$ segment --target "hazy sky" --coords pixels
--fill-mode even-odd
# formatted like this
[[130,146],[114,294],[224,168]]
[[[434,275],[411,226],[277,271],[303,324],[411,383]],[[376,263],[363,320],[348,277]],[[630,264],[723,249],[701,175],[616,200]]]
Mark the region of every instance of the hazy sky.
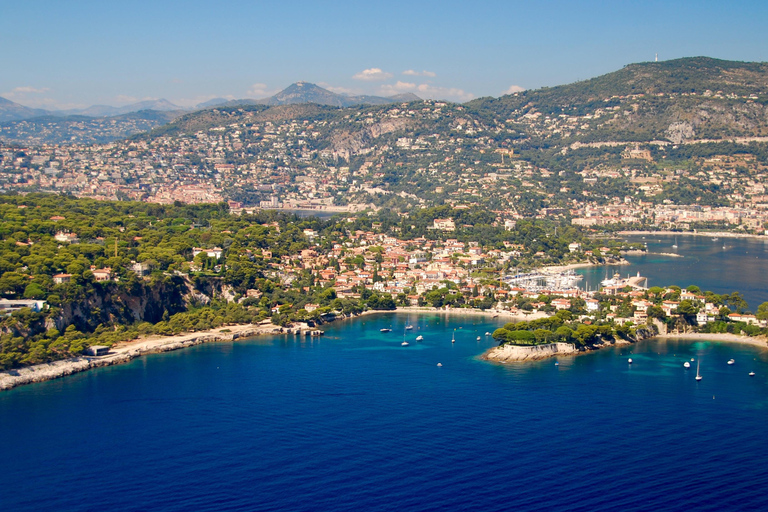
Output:
[[163,98],[186,107],[214,97],[264,98],[301,79],[341,92],[383,95],[412,91],[420,96],[462,101],[481,96],[498,96],[510,90],[558,85],[607,73],[630,63],[653,60],[657,52],[660,60],[703,55],[730,60],[768,61],[768,4],[765,0],[627,1],[468,0],[460,1],[257,1],[76,1],[0,0],[0,96],[32,107],[65,108],[95,104],[121,105],[144,99]]

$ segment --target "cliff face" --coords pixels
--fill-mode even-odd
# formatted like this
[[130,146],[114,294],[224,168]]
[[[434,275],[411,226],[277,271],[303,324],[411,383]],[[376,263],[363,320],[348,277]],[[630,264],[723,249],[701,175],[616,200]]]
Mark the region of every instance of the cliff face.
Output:
[[125,285],[115,283],[99,284],[77,299],[69,301],[62,305],[57,316],[48,319],[47,328],[55,328],[62,332],[71,324],[83,332],[90,332],[101,323],[128,324],[140,321],[155,323],[161,320],[166,310],[170,316],[186,309],[185,297],[190,291],[190,283],[184,278],[177,276],[169,276],[164,279],[159,279],[150,283],[139,281]]
[[578,353],[578,349],[571,343],[556,343],[528,346],[505,345],[493,348],[484,354],[483,358],[487,360],[501,362],[510,362],[542,359],[558,355],[566,355]]

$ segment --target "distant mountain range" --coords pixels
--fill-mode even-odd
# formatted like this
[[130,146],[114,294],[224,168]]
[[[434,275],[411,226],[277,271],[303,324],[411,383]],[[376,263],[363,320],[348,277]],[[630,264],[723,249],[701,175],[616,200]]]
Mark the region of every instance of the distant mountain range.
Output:
[[290,104],[305,104],[312,103],[322,105],[338,107],[346,107],[363,104],[372,105],[380,105],[398,102],[420,101],[422,99],[415,94],[409,93],[386,97],[367,95],[352,95],[338,94],[308,82],[297,82],[271,97],[256,100],[250,99],[227,100],[223,98],[217,98],[197,105],[196,109],[210,108],[216,106],[257,105],[263,105],[274,106]]
[[171,111],[185,110],[184,108],[174,104],[163,98],[158,100],[148,100],[127,105],[120,107],[116,107],[105,105],[94,105],[84,109],[76,109],[51,112],[51,115],[58,115],[62,116],[73,115],[92,117],[111,117],[146,110],[151,110],[164,112]]
[[33,109],[19,104],[1,97],[0,98],[0,122],[10,121],[42,116],[49,114],[46,110],[38,109]]
[[[496,98],[479,98],[463,104],[463,123],[503,127],[511,138],[532,146],[569,148],[585,144],[598,148],[601,144],[617,142],[638,144],[666,140],[674,144],[695,140],[716,140],[728,137],[747,137],[756,142],[768,138],[768,63],[727,61],[703,57],[694,57],[667,61],[630,64],[617,71],[575,83],[520,92]],[[207,129],[221,121],[219,108],[233,114],[240,109],[263,118],[285,119],[296,115],[308,120],[315,116],[347,115],[339,109],[366,104],[372,110],[397,102],[420,101],[414,94],[387,97],[338,94],[308,82],[297,82],[269,98],[231,100],[216,98],[186,110],[165,100],[138,103],[122,107],[94,106],[87,109],[53,112],[30,108],[0,98],[0,139],[20,143],[57,143],[113,140],[158,128],[173,120],[162,133],[169,134]],[[455,127],[442,117],[431,129],[446,134]],[[128,116],[125,112],[137,112],[141,115]]]
[[0,123],[43,117],[57,117],[80,116],[96,118],[118,116],[135,112],[149,110],[161,112],[178,111],[184,111],[183,107],[175,105],[164,99],[143,101],[119,107],[104,105],[95,105],[82,109],[55,110],[33,109],[0,97]]
[[200,110],[217,106],[256,105],[266,105],[271,106],[291,104],[314,103],[327,106],[344,107],[362,104],[377,105],[399,102],[420,101],[419,97],[410,93],[387,97],[364,95],[359,96],[338,94],[308,82],[296,82],[274,96],[262,99],[250,99],[228,100],[224,98],[215,98],[199,104],[190,109],[176,105],[164,99],[143,101],[119,107],[104,105],[95,105],[82,109],[55,110],[33,109],[0,97],[0,123],[46,116],[62,117],[73,116],[81,116],[97,118],[119,116],[130,113],[149,110],[163,112]]

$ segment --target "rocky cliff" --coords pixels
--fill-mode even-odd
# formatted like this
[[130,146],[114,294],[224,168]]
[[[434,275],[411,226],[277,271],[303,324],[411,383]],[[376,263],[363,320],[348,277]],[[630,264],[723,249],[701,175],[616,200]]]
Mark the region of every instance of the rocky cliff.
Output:
[[493,348],[482,355],[482,359],[499,362],[511,362],[543,359],[557,355],[568,355],[577,353],[578,349],[573,344],[556,342],[556,343],[528,346],[509,345],[509,344]]

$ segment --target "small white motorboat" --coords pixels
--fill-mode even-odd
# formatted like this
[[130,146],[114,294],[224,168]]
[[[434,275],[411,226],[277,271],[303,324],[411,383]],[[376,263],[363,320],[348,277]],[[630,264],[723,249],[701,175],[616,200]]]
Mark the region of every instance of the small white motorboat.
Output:
[[686,368],[690,368],[691,365],[690,364],[688,361],[686,361],[683,366]]
[[423,337],[424,336],[420,335],[416,337],[416,341],[418,342],[423,341]]
[[405,325],[405,330],[412,330],[413,328],[413,326],[411,325],[407,325],[406,327]]
[[728,365],[732,365],[735,364],[735,360],[733,359],[729,359],[727,362]]
[[751,376],[755,376],[755,372],[753,371],[752,371],[747,375]]
[[476,341],[480,341],[481,339],[481,338],[479,335],[476,339],[478,340]]
[[379,330],[381,331],[379,332],[385,333],[390,332],[393,330],[389,328],[383,328]]
[[559,366],[559,362],[555,362],[555,366]]
[[437,363],[437,365],[438,367],[442,367],[443,366],[442,363]]
[[491,333],[490,332],[486,332],[485,335],[487,336],[491,336]]
[[632,364],[633,362],[632,358],[629,358],[628,360],[628,364]]
[[401,344],[401,346],[409,346],[409,342],[405,341],[404,340]]

